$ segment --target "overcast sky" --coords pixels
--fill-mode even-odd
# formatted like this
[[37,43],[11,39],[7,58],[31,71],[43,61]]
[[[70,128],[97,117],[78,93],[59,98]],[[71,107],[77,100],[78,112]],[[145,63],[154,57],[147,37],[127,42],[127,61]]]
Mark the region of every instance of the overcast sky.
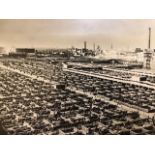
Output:
[[114,48],[134,48],[136,47],[147,48],[148,40],[148,27],[152,27],[152,37],[151,44],[152,48],[155,48],[155,20],[69,20],[64,20],[0,20],[0,46],[9,47],[53,47],[57,47],[61,48],[74,46],[77,47],[83,47],[83,41],[86,40],[89,48],[93,48],[93,43],[99,44],[103,48],[109,48],[112,43]]

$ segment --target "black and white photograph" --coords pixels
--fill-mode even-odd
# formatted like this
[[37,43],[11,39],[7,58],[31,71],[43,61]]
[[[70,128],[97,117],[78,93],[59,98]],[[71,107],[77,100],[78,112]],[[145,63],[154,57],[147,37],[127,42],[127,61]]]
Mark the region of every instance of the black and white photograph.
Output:
[[0,0],[0,110],[0,154],[5,155],[94,155],[150,155],[154,153],[155,135],[155,17],[154,0],[79,0]]
[[155,135],[155,20],[139,19],[1,19],[0,22],[0,134],[5,135]]

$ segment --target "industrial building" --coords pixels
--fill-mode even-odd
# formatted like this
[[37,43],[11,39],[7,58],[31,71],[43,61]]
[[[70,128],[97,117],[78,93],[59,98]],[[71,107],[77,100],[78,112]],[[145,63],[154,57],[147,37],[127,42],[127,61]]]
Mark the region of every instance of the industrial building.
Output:
[[33,48],[16,48],[16,53],[18,54],[22,54],[35,53],[35,49]]
[[20,58],[20,57],[22,58],[26,58],[28,56],[29,57],[30,56],[34,56],[35,54],[35,49],[33,48],[16,48],[15,52],[10,52],[8,56],[14,58]]

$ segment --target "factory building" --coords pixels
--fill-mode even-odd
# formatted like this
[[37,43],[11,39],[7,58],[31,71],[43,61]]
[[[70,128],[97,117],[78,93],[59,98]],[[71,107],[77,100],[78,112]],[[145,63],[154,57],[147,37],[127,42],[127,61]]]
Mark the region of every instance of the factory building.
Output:
[[26,57],[30,55],[35,55],[35,49],[33,48],[16,48],[16,53],[13,54],[16,55],[19,57]]
[[33,48],[16,48],[15,52],[9,52],[9,56],[8,54],[9,57],[18,58],[25,58],[29,56],[30,55],[35,55],[35,49]]
[[16,53],[21,54],[35,53],[35,49],[33,48],[16,48]]

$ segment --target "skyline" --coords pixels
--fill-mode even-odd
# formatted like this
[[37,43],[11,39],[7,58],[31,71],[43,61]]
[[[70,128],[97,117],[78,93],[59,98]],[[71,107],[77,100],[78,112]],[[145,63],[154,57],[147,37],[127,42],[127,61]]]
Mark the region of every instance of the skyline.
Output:
[[80,48],[84,47],[82,42],[87,41],[87,47],[93,49],[93,44],[100,45],[102,49],[110,48],[112,44],[114,48],[134,48],[138,47],[143,48],[148,48],[148,28],[150,27],[152,28],[151,43],[151,48],[155,48],[155,20],[143,19],[144,20],[139,19],[135,20],[136,19],[126,19],[128,20],[122,19],[61,19],[63,20],[57,19],[30,19],[32,20],[18,19],[19,20],[13,19],[9,20],[1,19],[0,22],[0,46],[9,47],[20,47],[49,48],[68,48],[72,46]]

